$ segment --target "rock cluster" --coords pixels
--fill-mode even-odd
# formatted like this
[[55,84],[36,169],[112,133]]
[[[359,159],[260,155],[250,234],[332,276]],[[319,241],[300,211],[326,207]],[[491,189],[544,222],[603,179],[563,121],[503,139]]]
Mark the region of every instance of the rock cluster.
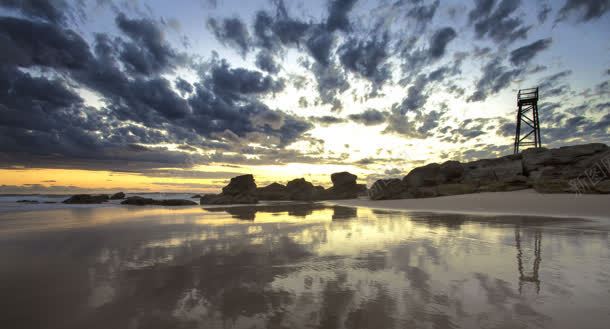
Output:
[[118,192],[110,196],[110,200],[118,200],[125,199],[126,196],[124,192]]
[[128,198],[121,202],[121,204],[128,205],[133,205],[142,206],[149,205],[172,206],[178,206],[197,205],[197,203],[190,200],[174,199],[161,200],[157,200],[150,198],[145,198],[138,196],[133,196]]
[[239,204],[256,203],[260,200],[273,201],[313,201],[326,200],[347,199],[356,198],[366,190],[366,185],[356,183],[357,176],[347,172],[341,172],[330,175],[333,186],[328,189],[324,189],[324,187],[315,185],[302,178],[293,179],[285,185],[277,183],[273,183],[264,187],[257,188],[252,175],[245,175],[232,178],[230,183],[223,190],[221,194],[209,194],[201,197],[201,204]]
[[[369,190],[369,197],[374,200],[430,197],[482,192],[508,191],[531,188],[542,193],[556,193],[575,192],[575,183],[582,177],[589,185],[577,192],[588,193],[610,193],[610,149],[604,144],[585,144],[554,149],[538,148],[526,150],[519,154],[506,156],[494,159],[486,159],[465,163],[454,161],[448,161],[441,164],[434,163],[413,169],[402,179],[382,179],[375,182]],[[597,171],[597,180],[594,184],[587,176],[590,171]]]
[[109,200],[109,196],[105,194],[94,195],[86,194],[77,194],[63,201],[63,203],[68,204],[97,204],[106,202]]
[[200,202],[202,204],[215,204],[219,205],[230,204],[251,204],[258,203],[258,198],[256,193],[257,189],[254,178],[251,174],[234,177],[231,179],[229,184],[222,189],[222,193],[218,194],[206,194],[201,197]]

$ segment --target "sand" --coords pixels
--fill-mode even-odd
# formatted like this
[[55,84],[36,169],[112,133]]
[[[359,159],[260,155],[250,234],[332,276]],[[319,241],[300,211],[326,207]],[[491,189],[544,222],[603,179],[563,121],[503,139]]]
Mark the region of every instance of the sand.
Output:
[[610,195],[546,194],[540,194],[531,189],[526,190],[507,192],[491,192],[451,196],[419,199],[384,200],[374,201],[366,199],[357,199],[333,201],[336,205],[364,207],[378,209],[402,210],[412,212],[426,212],[487,215],[518,215],[594,219],[610,220]]

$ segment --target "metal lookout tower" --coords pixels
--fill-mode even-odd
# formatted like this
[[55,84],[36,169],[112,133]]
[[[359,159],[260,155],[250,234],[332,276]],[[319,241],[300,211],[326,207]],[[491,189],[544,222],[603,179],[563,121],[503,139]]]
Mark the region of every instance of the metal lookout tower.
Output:
[[[541,147],[540,129],[539,125],[538,106],[537,104],[539,96],[538,88],[519,89],[517,100],[518,109],[517,114],[516,131],[514,145],[514,154],[519,153],[520,146],[532,145],[535,147]],[[521,133],[523,123],[525,128],[523,134]],[[531,128],[531,131],[527,128]]]

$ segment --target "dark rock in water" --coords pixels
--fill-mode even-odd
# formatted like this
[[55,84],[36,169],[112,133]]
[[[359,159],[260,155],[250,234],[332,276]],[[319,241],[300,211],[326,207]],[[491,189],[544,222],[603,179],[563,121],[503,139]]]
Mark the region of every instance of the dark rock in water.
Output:
[[197,203],[189,200],[174,199],[162,200],[157,200],[150,198],[145,198],[137,196],[128,197],[128,198],[121,202],[121,204],[128,205],[133,205],[142,206],[149,205],[172,206],[178,206],[197,205]]
[[109,196],[105,194],[98,195],[82,194],[77,194],[63,201],[63,203],[68,204],[97,204],[106,202],[109,200]]
[[200,200],[200,204],[253,204],[258,203],[257,189],[254,178],[251,174],[234,177],[231,179],[229,184],[223,188],[221,194],[207,194],[202,196]]
[[51,201],[45,201],[42,203],[47,204],[55,204],[59,202]]
[[25,203],[36,204],[40,202],[36,200],[27,200],[23,199],[25,200],[19,200],[15,202],[20,203]]
[[271,200],[275,201],[282,200],[289,200],[290,196],[286,187],[287,186],[277,183],[273,183],[264,187],[257,188],[257,194],[259,199],[264,200]]
[[121,192],[117,192],[119,193],[116,193],[111,196],[110,195],[110,200],[120,200],[125,198],[125,193]]
[[402,198],[413,197],[407,193],[407,186],[402,180],[394,178],[396,179],[381,179],[376,181],[367,192],[371,200],[379,200],[400,199]]
[[200,198],[203,196],[199,194],[194,194],[196,195],[191,196],[191,198]]
[[340,173],[335,173],[331,174],[331,180],[333,184],[333,187],[340,188],[345,186],[347,187],[351,187],[355,185],[356,184],[357,176],[348,172],[338,172]]

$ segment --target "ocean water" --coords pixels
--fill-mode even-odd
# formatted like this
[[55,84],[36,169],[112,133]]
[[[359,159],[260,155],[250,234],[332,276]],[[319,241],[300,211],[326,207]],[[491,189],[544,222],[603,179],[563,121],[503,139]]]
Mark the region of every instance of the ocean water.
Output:
[[47,208],[41,204],[0,212],[0,328],[405,328],[606,328],[610,320],[610,244],[608,222],[543,218],[418,214],[343,207],[322,204],[285,204],[204,209],[199,206],[176,208],[119,206],[115,205]]

